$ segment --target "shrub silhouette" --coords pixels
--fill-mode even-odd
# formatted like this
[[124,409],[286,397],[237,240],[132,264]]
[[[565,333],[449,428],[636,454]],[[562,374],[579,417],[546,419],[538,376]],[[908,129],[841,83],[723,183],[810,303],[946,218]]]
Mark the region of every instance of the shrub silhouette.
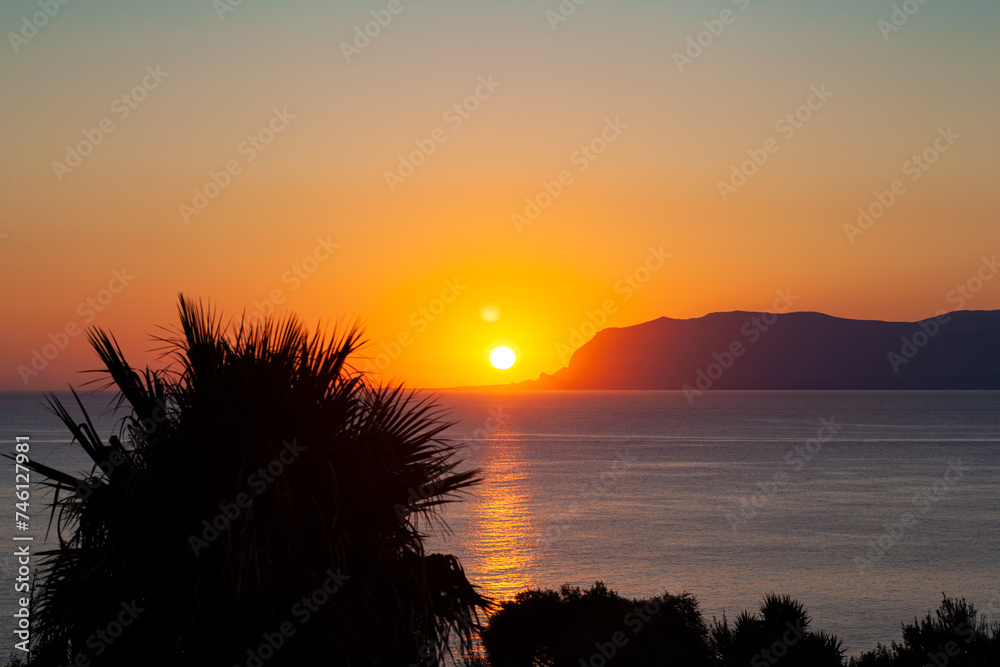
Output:
[[646,599],[627,599],[597,581],[591,589],[584,590],[566,585],[559,590],[528,590],[517,594],[514,600],[501,602],[499,610],[491,616],[488,626],[480,632],[491,667],[530,667],[536,665],[556,667],[575,667],[604,664],[622,667],[650,667],[658,665],[687,665],[694,667],[712,664],[707,630],[694,598],[686,593],[676,596],[666,594]]
[[456,472],[456,446],[439,437],[446,425],[433,405],[397,387],[374,387],[348,364],[360,345],[357,328],[331,337],[310,333],[294,318],[227,325],[212,310],[180,297],[180,331],[161,339],[172,362],[165,370],[133,371],[112,336],[99,330],[89,336],[129,413],[118,434],[103,441],[86,415],[81,423],[52,395],[50,405],[95,464],[91,473],[79,477],[35,463],[56,490],[52,514],[60,544],[43,561],[34,617],[34,665],[246,665],[406,665],[442,655],[456,636],[460,648],[469,648],[479,611],[489,604],[468,581],[455,557],[425,553],[420,525],[434,519],[436,509],[479,481],[475,472]]
[[769,665],[779,664],[783,667],[821,667],[842,665],[843,653],[840,640],[834,635],[809,630],[811,619],[802,604],[789,596],[779,596],[773,593],[765,596],[755,615],[743,610],[737,617],[731,628],[725,615],[721,622],[715,621],[711,631],[712,645],[721,665],[728,667],[765,667]]
[[942,602],[932,618],[930,612],[921,620],[914,618],[913,624],[902,624],[902,643],[892,642],[888,648],[879,643],[874,650],[866,652],[851,660],[850,667],[922,667],[929,664],[939,667],[993,667],[1000,665],[1000,623],[989,624],[978,617],[978,613],[974,606],[963,598],[957,599],[943,596]]

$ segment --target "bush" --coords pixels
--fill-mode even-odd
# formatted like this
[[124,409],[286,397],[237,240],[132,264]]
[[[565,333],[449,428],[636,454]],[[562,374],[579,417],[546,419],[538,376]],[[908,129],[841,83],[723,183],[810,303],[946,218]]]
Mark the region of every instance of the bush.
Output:
[[851,660],[850,667],[922,667],[929,664],[939,667],[995,667],[1000,664],[1000,623],[989,625],[978,617],[977,609],[963,598],[955,599],[944,596],[941,604],[933,616],[929,613],[921,620],[914,619],[912,624],[902,626],[903,643],[893,641],[890,648],[878,644],[875,650],[866,652]]
[[529,667],[533,665],[547,665],[553,667],[578,667],[582,665],[604,665],[646,667],[657,665],[680,664],[695,667],[712,664],[708,633],[694,598],[686,593],[676,596],[666,594],[646,599],[630,599],[621,596],[598,581],[588,590],[566,586],[559,590],[530,590],[519,593],[514,600],[502,602],[480,635],[490,663],[494,667]]

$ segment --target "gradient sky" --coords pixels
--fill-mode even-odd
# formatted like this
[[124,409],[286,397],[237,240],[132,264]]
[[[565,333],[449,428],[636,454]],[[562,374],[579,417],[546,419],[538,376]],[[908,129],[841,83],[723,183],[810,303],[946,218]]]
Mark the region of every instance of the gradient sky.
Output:
[[[591,320],[621,327],[664,316],[686,318],[724,310],[767,310],[784,288],[799,296],[793,307],[857,319],[917,320],[960,305],[948,295],[1000,249],[998,196],[1000,5],[988,1],[905,3],[911,16],[888,1],[587,1],[558,23],[559,1],[263,2],[80,0],[44,17],[41,2],[11,1],[0,6],[3,121],[0,125],[0,254],[6,307],[0,328],[0,389],[51,389],[87,380],[76,372],[98,365],[83,336],[59,335],[91,325],[113,330],[134,364],[155,363],[150,336],[175,322],[178,292],[209,299],[228,313],[253,312],[274,294],[308,323],[362,322],[388,377],[430,387],[521,381],[562,367],[573,329]],[[893,203],[861,233],[849,233],[861,207],[878,211],[876,194],[898,181]],[[522,355],[511,371],[493,370],[485,353],[494,341],[510,341]],[[513,219],[563,175],[562,190],[529,225]],[[435,148],[402,182],[386,180],[419,143]],[[1000,281],[986,282],[964,308],[1000,309]],[[392,19],[348,59],[343,50],[375,17]],[[36,376],[19,373],[46,344],[63,346]],[[183,214],[212,178],[226,183],[197,215]],[[738,188],[719,193],[746,160],[763,156]],[[70,171],[66,148],[81,144],[86,155]],[[925,152],[936,161],[923,169],[907,162]],[[495,323],[480,317],[488,304],[501,311]],[[806,120],[778,124],[796,111]]]

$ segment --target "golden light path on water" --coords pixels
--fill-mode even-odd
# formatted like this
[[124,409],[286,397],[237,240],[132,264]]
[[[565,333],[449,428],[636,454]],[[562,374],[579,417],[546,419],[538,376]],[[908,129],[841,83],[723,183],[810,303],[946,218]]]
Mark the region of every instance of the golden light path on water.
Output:
[[536,552],[532,549],[540,533],[530,510],[531,500],[525,471],[523,445],[518,439],[499,433],[493,435],[484,443],[477,462],[485,478],[484,482],[476,489],[470,524],[470,534],[475,536],[472,558],[465,564],[470,567],[473,582],[484,588],[486,593],[498,599],[511,598],[516,592],[536,585],[526,574],[531,571]]

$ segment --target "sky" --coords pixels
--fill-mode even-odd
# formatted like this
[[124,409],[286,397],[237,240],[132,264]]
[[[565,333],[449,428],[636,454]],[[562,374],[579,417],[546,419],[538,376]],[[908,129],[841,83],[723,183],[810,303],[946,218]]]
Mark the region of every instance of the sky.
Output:
[[[563,368],[574,350],[600,328],[734,310],[770,311],[780,294],[794,294],[793,309],[851,318],[913,321],[955,309],[1000,309],[1000,282],[982,278],[1000,246],[998,194],[1000,7],[996,2],[751,0],[680,1],[578,0],[299,2],[183,0],[161,3],[114,0],[9,0],[1,5],[0,259],[6,307],[0,326],[0,390],[38,390],[82,386],[98,363],[84,336],[88,326],[110,330],[134,365],[159,364],[154,337],[175,323],[178,293],[201,298],[233,317],[296,313],[309,327],[363,326],[368,343],[358,365],[384,380],[437,388],[523,381]],[[498,343],[513,347],[518,363],[503,372],[490,366],[487,353]]]

